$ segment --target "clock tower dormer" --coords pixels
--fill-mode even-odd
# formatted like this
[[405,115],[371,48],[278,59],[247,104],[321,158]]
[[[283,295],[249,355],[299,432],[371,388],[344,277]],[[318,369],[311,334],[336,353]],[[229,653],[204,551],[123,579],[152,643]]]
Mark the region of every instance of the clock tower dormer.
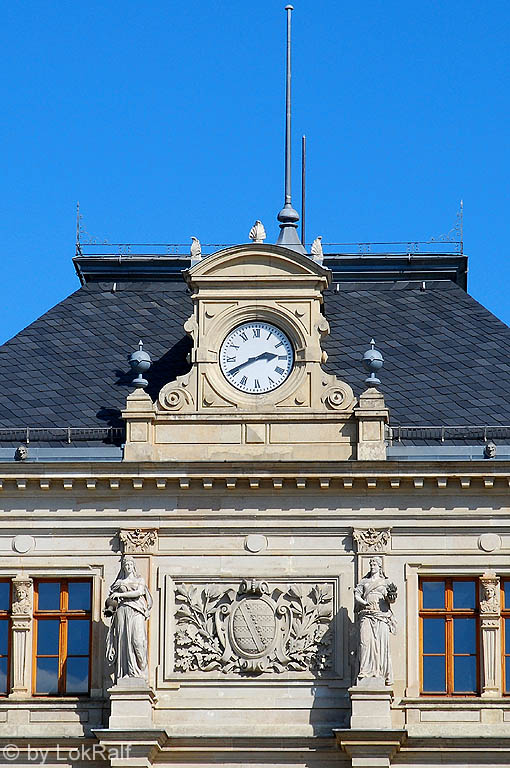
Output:
[[163,387],[155,404],[141,388],[129,396],[124,414],[128,427],[125,458],[135,460],[201,461],[206,460],[342,460],[355,458],[358,428],[355,411],[356,401],[350,386],[322,369],[326,356],[320,341],[329,331],[329,325],[322,311],[323,293],[331,280],[330,271],[307,256],[283,246],[253,243],[231,247],[208,256],[184,273],[192,298],[193,312],[183,327],[193,340],[190,372]]

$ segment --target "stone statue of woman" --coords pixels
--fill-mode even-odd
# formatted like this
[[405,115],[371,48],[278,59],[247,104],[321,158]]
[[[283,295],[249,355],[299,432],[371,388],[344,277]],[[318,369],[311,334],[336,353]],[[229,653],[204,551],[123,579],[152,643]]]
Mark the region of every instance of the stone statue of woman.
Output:
[[133,558],[125,555],[122,558],[120,572],[111,587],[105,606],[104,615],[112,618],[106,641],[106,657],[113,670],[115,684],[123,677],[148,679],[147,629],[146,624],[153,602],[145,581],[137,571]]
[[387,686],[393,683],[393,675],[389,643],[389,635],[396,632],[396,623],[390,606],[397,598],[397,587],[388,580],[383,572],[382,561],[381,557],[374,557],[370,559],[370,571],[358,584],[354,591],[355,605],[358,612],[360,631],[360,667],[358,677],[358,683],[362,680],[368,678],[382,678]]

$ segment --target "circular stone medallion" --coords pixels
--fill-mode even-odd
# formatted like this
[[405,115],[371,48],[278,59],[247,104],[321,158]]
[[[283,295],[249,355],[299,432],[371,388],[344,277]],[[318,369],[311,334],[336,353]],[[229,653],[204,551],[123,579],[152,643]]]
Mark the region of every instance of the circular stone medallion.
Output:
[[260,534],[250,534],[246,536],[245,545],[246,549],[253,553],[256,553],[262,550],[267,548],[267,539],[264,535]]
[[499,535],[495,533],[485,533],[479,536],[478,543],[478,547],[487,552],[491,552],[496,550],[501,547],[501,539]]
[[12,543],[12,547],[14,551],[24,554],[31,550],[35,547],[35,541],[33,537],[29,535],[18,535],[13,538]]

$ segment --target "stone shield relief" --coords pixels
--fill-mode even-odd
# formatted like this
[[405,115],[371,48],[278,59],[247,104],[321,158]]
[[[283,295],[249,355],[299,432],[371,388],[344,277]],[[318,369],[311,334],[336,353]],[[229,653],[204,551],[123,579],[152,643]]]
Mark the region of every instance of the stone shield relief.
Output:
[[213,672],[259,674],[266,672],[279,673],[289,670],[319,674],[331,668],[333,593],[332,584],[312,584],[272,585],[258,579],[244,579],[237,588],[214,585],[178,584],[175,591],[176,608],[175,669],[179,672]]

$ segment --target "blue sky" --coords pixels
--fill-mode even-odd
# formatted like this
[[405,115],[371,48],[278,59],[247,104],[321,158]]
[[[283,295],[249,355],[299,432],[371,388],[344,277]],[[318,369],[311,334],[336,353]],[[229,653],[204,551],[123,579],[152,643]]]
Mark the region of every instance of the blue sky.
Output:
[[[78,3],[67,0],[21,0],[3,5],[0,96],[3,108],[0,120],[1,161],[0,216],[3,268],[0,341],[4,341],[78,287],[71,260],[74,251],[75,207],[79,199],[87,232],[111,242],[189,242],[190,234],[214,243],[243,242],[255,218],[263,220],[271,242],[277,238],[276,215],[283,202],[283,130],[285,3],[276,0],[238,1],[113,0]],[[299,202],[298,168],[300,135],[308,134],[307,233],[329,242],[424,240],[453,228],[460,199],[464,199],[464,242],[470,259],[469,292],[508,323],[510,266],[507,250],[510,104],[508,91],[510,11],[508,2],[469,0],[358,0],[295,0],[293,17],[294,201]]]

